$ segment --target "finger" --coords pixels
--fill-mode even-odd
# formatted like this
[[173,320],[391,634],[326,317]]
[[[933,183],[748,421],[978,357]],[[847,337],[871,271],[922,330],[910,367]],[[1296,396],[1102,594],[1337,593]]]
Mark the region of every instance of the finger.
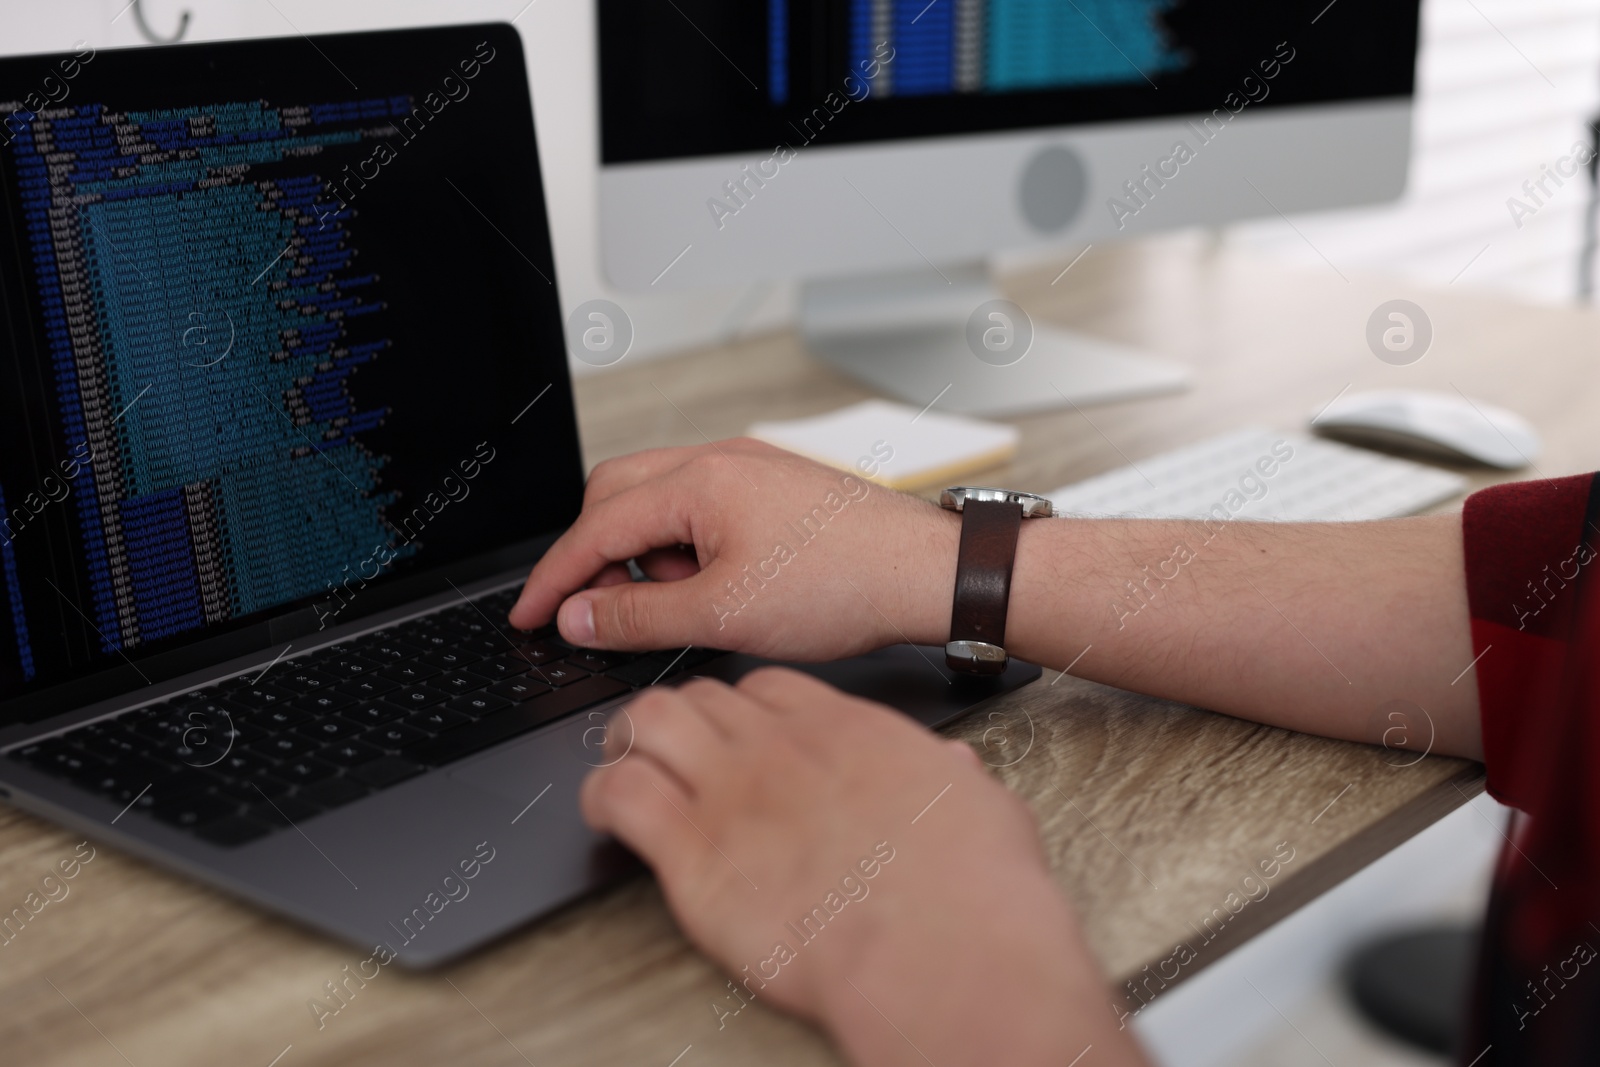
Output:
[[672,548],[652,550],[637,558],[636,562],[645,575],[655,581],[673,581],[691,577],[701,569],[698,559],[692,547],[676,546]]
[[647,690],[629,704],[628,710],[633,726],[634,751],[653,757],[683,782],[689,795],[696,796],[719,762],[727,759],[727,739],[697,707],[695,699],[680,690],[657,688]]
[[705,842],[684,814],[691,802],[681,786],[661,764],[647,756],[632,754],[618,763],[590,772],[580,789],[580,807],[584,820],[592,829],[613,834],[643,859],[663,880],[669,876],[664,868],[676,869],[706,850]]
[[676,689],[721,737],[731,740],[749,736],[752,731],[761,727],[763,717],[769,713],[759,703],[722,681],[709,678],[694,678]]
[[563,600],[585,585],[609,563],[620,563],[657,548],[664,548],[694,541],[691,518],[698,495],[692,479],[678,478],[656,479],[585,507],[576,522],[550,548],[532,570],[519,599],[509,615],[514,625],[527,630],[545,624]]
[[746,675],[737,684],[742,692],[780,714],[808,714],[838,706],[841,700],[851,703],[863,703],[807,673],[784,667],[763,667]]
[[967,742],[952,739],[946,742],[948,749],[953,752],[959,763],[981,771],[985,765],[976,751]]
[[606,565],[589,583],[589,587],[596,588],[626,583],[633,581],[633,577],[625,563],[612,563]]
[[708,448],[707,445],[651,449],[603,461],[592,470],[586,485],[584,501],[585,505],[603,500],[674,469]]
[[792,743],[822,760],[827,765],[837,765],[852,752],[880,752],[926,744],[932,748],[932,736],[901,713],[874,702],[850,696],[810,675],[787,668],[765,667],[746,675],[739,683],[739,689],[771,710],[772,720],[784,730]]
[[568,598],[560,607],[557,620],[561,637],[575,645],[602,650],[647,651],[693,645],[716,647],[723,615],[734,613],[716,596],[715,569],[682,580],[666,582],[635,582],[585,590]]

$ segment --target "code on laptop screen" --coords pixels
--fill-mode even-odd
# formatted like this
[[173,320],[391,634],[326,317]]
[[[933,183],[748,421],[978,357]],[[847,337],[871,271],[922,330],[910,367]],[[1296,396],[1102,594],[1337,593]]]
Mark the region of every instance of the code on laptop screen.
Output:
[[[212,58],[203,77],[177,78],[155,50],[0,63],[0,187],[7,378],[0,436],[0,699],[121,664],[285,610],[310,608],[321,624],[353,618],[385,581],[538,535],[571,519],[581,479],[521,55],[514,34],[458,31],[330,38],[323,59],[302,40],[184,48],[189,67]],[[566,477],[536,503],[534,486],[552,464]]]

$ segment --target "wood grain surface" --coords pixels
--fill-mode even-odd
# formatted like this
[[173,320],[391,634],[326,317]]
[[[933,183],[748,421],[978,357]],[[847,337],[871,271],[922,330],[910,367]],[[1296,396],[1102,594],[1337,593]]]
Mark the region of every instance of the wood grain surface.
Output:
[[[678,935],[652,881],[636,878],[440,971],[417,975],[387,967],[320,1029],[306,1002],[366,955],[104,847],[0,954],[0,1063],[156,1067],[440,1064],[519,1065],[823,1064],[839,1062],[823,1037],[756,1004],[719,1028],[709,1005],[724,989],[724,977]],[[1037,812],[1052,866],[1113,980],[1107,1010],[1132,981],[1152,990],[1183,980],[1480,791],[1478,765],[1430,756],[1411,766],[1401,753],[1300,736],[1047,673],[1041,680],[958,724],[951,732],[972,742]],[[1600,439],[1591,432],[1600,383],[1592,364],[1597,318],[1584,310],[1534,309],[1469,293],[1416,291],[1402,284],[1281,268],[1188,236],[1092,250],[1054,287],[1059,266],[1011,278],[1009,293],[1038,318],[1149,347],[1193,366],[1197,387],[1179,396],[1025,417],[1020,458],[981,479],[1039,492],[1247,422],[1294,430],[1347,386],[1452,388],[1523,412],[1548,438],[1538,473],[1552,476],[1600,467]],[[867,393],[806,359],[792,335],[769,335],[581,379],[577,390],[587,459],[738,434],[753,420],[821,413]],[[0,807],[0,912],[21,905],[79,840],[12,809]],[[1411,368],[1381,364],[1364,345],[1365,320],[1379,303],[1397,296],[1421,303],[1436,328],[1432,351]],[[1289,852],[1262,896],[1241,905],[1248,874]]]

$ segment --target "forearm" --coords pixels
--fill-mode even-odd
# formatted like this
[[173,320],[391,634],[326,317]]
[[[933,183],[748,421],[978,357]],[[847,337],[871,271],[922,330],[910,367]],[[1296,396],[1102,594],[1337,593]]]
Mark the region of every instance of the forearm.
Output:
[[[1434,729],[1433,751],[1482,758],[1474,674],[1464,670],[1473,659],[1458,515],[1355,524],[1204,523],[1160,520],[1034,520],[1023,523],[1013,579],[1006,645],[1018,657],[1101,682],[1295,730],[1375,743],[1389,724],[1378,711],[1389,701],[1411,701],[1428,713],[1422,722],[1408,722],[1407,747],[1421,751]],[[945,591],[943,614],[929,607],[928,639],[943,641],[954,562],[938,583]]]

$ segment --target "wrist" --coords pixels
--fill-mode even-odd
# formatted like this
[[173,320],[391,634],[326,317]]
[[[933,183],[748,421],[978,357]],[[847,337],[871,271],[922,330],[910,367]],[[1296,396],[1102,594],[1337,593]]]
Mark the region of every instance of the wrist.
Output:
[[1079,650],[1093,638],[1085,636],[1089,621],[1071,594],[1088,567],[1087,559],[1076,570],[1072,562],[1075,552],[1072,535],[1076,523],[1054,518],[1023,522],[1019,537],[1012,578],[1006,629],[1006,645],[1011,655],[1032,663],[1055,663],[1068,646]]
[[[919,563],[903,575],[899,613],[894,622],[902,632],[885,636],[888,644],[908,639],[915,644],[943,646],[950,640],[963,515],[919,501],[909,501],[921,511],[915,529],[912,558]],[[1024,520],[1019,529],[1007,608],[1005,646],[1012,657],[1042,663],[1037,657],[1046,650],[1039,647],[1042,617],[1051,613],[1050,591],[1059,589],[1064,575],[1060,565],[1068,523],[1037,518]]]
[[908,499],[907,503],[915,509],[916,521],[913,527],[913,542],[908,553],[890,564],[900,575],[900,608],[895,623],[901,632],[886,636],[889,644],[908,640],[914,644],[942,646],[948,641],[961,531],[961,516],[924,501]]

